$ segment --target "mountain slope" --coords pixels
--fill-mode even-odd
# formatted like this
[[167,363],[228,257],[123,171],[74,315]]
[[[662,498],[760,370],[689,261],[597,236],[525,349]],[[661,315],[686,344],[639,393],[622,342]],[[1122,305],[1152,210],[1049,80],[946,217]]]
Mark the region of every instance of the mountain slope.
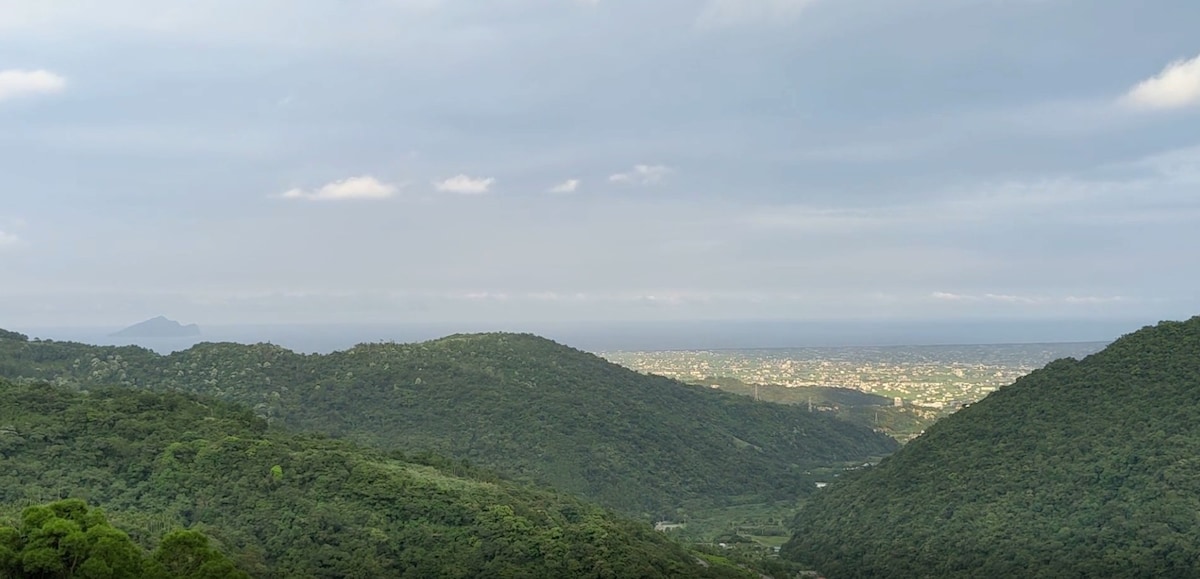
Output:
[[468,471],[451,474],[451,465],[433,466],[389,457],[342,442],[267,432],[267,424],[246,410],[212,399],[178,393],[102,388],[82,393],[44,385],[0,383],[0,510],[68,495],[101,506],[146,549],[150,540],[175,526],[195,526],[222,543],[242,568],[259,577],[527,576],[542,577],[743,577],[747,573],[714,560],[704,561],[646,526],[629,522],[571,498],[517,486]]
[[79,386],[114,383],[150,388],[167,388],[212,395],[252,406],[259,414],[291,428],[328,433],[388,449],[431,450],[586,497],[632,514],[663,516],[688,501],[722,501],[739,495],[792,496],[812,486],[802,483],[804,465],[861,459],[890,453],[897,444],[883,435],[799,408],[756,402],[742,397],[697,389],[668,379],[637,374],[592,355],[528,335],[494,334],[451,337],[419,344],[374,344],[328,355],[301,355],[270,345],[205,344],[164,357],[137,348],[101,349],[51,342],[0,341],[0,373]]
[[1125,336],[1101,352],[1081,360],[1058,360],[929,428],[928,432],[876,467],[814,495],[794,522],[795,535],[784,555],[813,564],[832,577],[999,577],[1003,576],[1176,577],[1200,575],[1200,420],[1200,319],[1165,323]]

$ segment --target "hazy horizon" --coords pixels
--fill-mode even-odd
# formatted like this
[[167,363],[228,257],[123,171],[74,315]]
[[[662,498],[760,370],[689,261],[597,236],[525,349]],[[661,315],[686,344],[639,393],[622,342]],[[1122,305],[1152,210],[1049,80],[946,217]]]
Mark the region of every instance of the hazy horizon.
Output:
[[636,321],[621,322],[609,321],[536,323],[283,324],[201,325],[202,334],[192,338],[121,338],[110,336],[121,326],[65,327],[8,327],[36,338],[110,345],[140,345],[161,352],[181,350],[202,342],[272,343],[303,352],[326,352],[345,349],[360,343],[388,341],[419,342],[458,333],[504,332],[533,333],[586,351],[822,348],[827,347],[869,347],[1110,342],[1123,335],[1159,321],[1037,320],[1033,321],[987,320],[864,321],[860,320],[698,320],[658,322]]

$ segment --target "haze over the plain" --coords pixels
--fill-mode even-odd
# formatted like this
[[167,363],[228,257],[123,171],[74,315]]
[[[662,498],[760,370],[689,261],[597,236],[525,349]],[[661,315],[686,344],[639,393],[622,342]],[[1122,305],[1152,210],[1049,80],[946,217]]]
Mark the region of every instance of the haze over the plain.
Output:
[[0,272],[0,316],[9,326],[124,325],[160,314],[200,324],[733,319],[941,319],[960,318],[1144,320],[1187,317],[1197,310],[1200,202],[1200,2],[868,0],[507,0],[367,0],[351,3],[267,0],[56,2],[0,1]]

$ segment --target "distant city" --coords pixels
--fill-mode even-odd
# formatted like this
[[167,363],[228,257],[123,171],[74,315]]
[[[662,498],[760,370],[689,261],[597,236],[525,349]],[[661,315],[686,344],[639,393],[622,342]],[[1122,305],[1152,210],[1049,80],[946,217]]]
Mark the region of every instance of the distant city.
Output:
[[1105,342],[948,346],[842,347],[819,348],[653,351],[617,351],[600,353],[603,358],[640,372],[661,375],[692,383],[721,378],[733,378],[748,384],[767,384],[787,386],[831,386],[849,388],[894,399],[897,404],[939,409],[973,402],[1056,359],[1068,357],[1081,358],[1104,349]]

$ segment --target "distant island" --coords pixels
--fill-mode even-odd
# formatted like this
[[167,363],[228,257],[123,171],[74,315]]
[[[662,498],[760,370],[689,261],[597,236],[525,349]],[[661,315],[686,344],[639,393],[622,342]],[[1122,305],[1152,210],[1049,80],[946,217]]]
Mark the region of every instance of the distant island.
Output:
[[172,338],[193,337],[201,335],[200,327],[196,324],[184,325],[162,316],[133,325],[110,335],[110,337],[135,338]]

